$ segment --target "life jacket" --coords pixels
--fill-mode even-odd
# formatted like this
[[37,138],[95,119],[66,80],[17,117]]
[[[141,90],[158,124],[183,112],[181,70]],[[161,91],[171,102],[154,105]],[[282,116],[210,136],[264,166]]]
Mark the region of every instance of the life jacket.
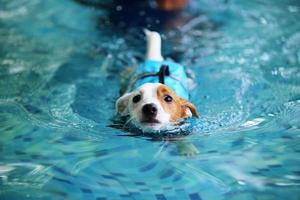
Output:
[[180,64],[170,61],[161,61],[147,60],[139,65],[136,71],[136,74],[132,82],[131,90],[134,90],[146,83],[162,83],[166,85],[170,88],[179,96],[189,101],[189,92],[188,88],[189,88],[187,75],[185,72],[184,67]]

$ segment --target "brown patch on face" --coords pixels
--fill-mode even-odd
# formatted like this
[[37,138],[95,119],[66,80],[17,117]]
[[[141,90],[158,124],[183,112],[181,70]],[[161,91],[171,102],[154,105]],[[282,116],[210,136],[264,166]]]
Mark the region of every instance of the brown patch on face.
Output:
[[[176,95],[170,88],[165,85],[160,85],[157,90],[157,95],[158,99],[162,106],[165,112],[168,112],[170,115],[170,120],[171,122],[175,122],[182,118],[184,118],[188,117],[188,114],[187,109],[191,110],[192,115],[196,117],[199,117],[198,113],[195,106],[191,103],[184,99]],[[167,96],[170,96],[172,101],[168,102],[165,100],[170,100],[171,99]]]

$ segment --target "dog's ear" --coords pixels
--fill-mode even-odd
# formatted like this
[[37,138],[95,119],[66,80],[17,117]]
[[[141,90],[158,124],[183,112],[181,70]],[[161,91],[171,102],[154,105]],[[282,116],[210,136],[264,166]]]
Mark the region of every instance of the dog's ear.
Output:
[[131,96],[131,93],[127,93],[125,94],[119,98],[116,102],[115,107],[117,114],[119,114],[121,116],[125,116],[129,114],[128,111],[128,106],[129,100]]
[[199,118],[199,114],[195,106],[195,105],[188,101],[182,98],[181,97],[181,102],[182,106],[186,109],[186,114],[189,116],[193,116],[197,118]]
[[197,118],[199,118],[199,114],[195,106],[196,105],[191,104],[193,103],[187,102],[185,105],[189,111],[190,112],[193,114],[191,115]]

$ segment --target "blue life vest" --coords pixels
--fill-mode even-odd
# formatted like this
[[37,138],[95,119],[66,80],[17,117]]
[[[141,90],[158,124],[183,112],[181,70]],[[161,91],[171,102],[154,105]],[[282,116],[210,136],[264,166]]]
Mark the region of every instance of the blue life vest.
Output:
[[163,65],[168,66],[168,70],[169,74],[164,76],[164,84],[168,86],[170,88],[179,96],[187,100],[189,100],[188,86],[188,79],[183,66],[180,64],[170,61],[162,61],[146,60],[145,62],[140,65],[137,69],[136,73],[136,77],[142,76],[145,75],[144,77],[140,78],[137,79],[132,88],[132,91],[136,89],[140,86],[146,83],[159,83],[159,76],[157,75],[153,75],[147,76],[147,74],[149,74],[158,73]]

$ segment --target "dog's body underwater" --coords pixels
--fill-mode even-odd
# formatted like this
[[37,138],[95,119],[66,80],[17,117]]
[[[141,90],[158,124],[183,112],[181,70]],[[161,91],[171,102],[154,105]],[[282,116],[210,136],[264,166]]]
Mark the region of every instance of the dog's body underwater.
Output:
[[116,110],[118,115],[129,117],[128,122],[143,130],[161,130],[171,124],[175,124],[182,119],[190,117],[198,117],[198,113],[195,106],[188,101],[189,95],[189,88],[188,79],[183,66],[177,63],[170,61],[165,61],[161,54],[161,36],[156,32],[145,30],[147,41],[147,48],[145,61],[138,67],[136,74],[129,84],[125,93],[116,101]]

